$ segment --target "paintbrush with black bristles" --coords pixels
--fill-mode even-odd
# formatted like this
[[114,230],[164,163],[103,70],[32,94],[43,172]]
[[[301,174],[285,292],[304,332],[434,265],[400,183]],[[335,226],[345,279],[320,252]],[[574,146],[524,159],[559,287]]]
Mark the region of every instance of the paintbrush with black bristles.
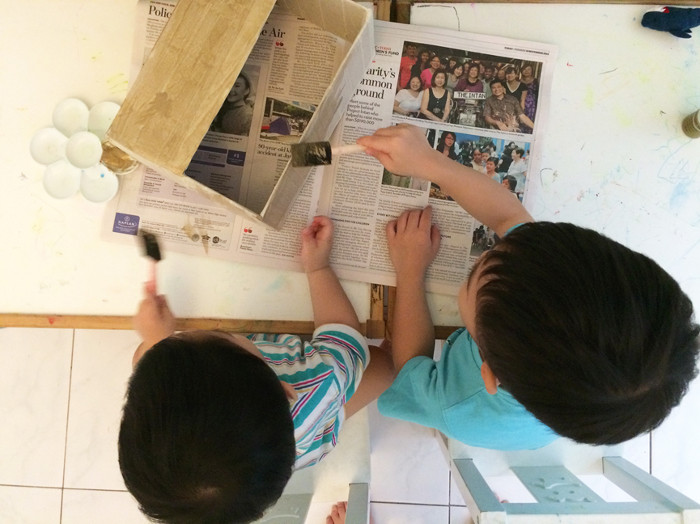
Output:
[[156,280],[156,265],[162,258],[160,247],[156,235],[147,231],[141,230],[140,234],[144,251],[144,255],[151,260],[150,273],[149,278],[145,285],[147,292],[155,295],[157,291]]
[[331,146],[330,142],[317,142],[299,143],[291,145],[291,165],[294,167],[330,165],[333,159],[341,155],[358,153],[365,151],[365,147],[358,144],[352,144],[337,146]]

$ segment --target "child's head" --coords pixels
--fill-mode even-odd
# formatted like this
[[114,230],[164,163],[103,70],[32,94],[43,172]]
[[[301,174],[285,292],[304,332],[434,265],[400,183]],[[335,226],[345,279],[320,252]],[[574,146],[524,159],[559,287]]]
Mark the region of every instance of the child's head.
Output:
[[287,397],[276,375],[263,360],[242,347],[225,333],[201,331],[174,335],[158,343],[141,357],[129,382],[119,436],[119,464],[126,486],[140,504],[142,511],[152,518],[170,523],[217,522],[247,522],[259,518],[264,510],[278,499],[291,474],[295,458],[294,430]]
[[515,177],[511,175],[505,175],[502,181],[502,185],[508,189],[509,191],[514,192],[516,187],[517,187],[517,181]]
[[622,442],[657,427],[680,400],[697,372],[696,364],[699,328],[694,322],[692,304],[673,278],[652,260],[596,232],[569,224],[537,222],[522,225],[508,234],[497,247],[486,253],[475,267],[460,295],[460,308],[466,324],[481,350],[484,361],[498,382],[534,415],[559,434],[583,443],[610,444]]

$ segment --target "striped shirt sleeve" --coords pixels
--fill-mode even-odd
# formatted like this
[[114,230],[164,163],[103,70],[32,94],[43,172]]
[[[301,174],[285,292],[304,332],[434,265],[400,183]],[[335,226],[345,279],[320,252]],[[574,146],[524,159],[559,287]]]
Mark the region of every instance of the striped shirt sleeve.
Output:
[[297,399],[290,407],[294,423],[297,452],[296,469],[316,464],[336,445],[339,430],[344,419],[343,406],[355,392],[364,370],[369,362],[369,352],[366,340],[360,333],[346,325],[330,324],[317,328],[310,342],[305,342],[295,335],[250,335],[267,362],[280,379],[292,385],[297,393]]

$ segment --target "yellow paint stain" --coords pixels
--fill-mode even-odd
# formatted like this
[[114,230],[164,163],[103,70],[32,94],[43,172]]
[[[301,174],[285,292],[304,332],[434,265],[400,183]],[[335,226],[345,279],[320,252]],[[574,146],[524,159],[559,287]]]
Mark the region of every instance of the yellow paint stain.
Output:
[[206,231],[202,231],[201,234],[202,240],[202,244],[206,255],[207,253],[208,255],[209,247],[209,236]]
[[[45,224],[45,217],[41,214],[39,214],[35,219],[33,223],[31,228],[33,233],[40,233],[43,231]],[[40,208],[39,213],[41,213],[41,209]]]
[[641,73],[641,71],[638,75],[638,80],[640,83],[644,83],[646,84],[650,82],[652,78],[652,76],[646,73]]
[[614,114],[619,124],[623,127],[629,127],[633,125],[634,121],[632,117],[626,112],[617,108],[614,110]]
[[595,104],[595,97],[592,86],[587,86],[586,91],[584,98],[584,102],[585,106],[589,109],[593,109],[593,108]]
[[206,231],[203,231],[193,226],[190,221],[190,217],[188,215],[187,219],[187,223],[182,226],[181,230],[194,242],[201,241],[205,254],[208,254],[209,248],[209,237]]
[[190,222],[189,215],[187,218],[187,222],[181,229],[185,234],[187,236],[191,239],[196,232],[194,228]]
[[128,90],[128,79],[124,73],[119,73],[112,76],[107,79],[106,82],[108,85],[111,94],[124,93]]

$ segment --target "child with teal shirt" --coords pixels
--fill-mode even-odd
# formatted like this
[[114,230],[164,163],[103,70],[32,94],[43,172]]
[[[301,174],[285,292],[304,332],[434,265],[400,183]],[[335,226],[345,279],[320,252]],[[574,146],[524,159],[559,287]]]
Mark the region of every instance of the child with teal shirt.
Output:
[[478,172],[445,157],[430,147],[421,128],[401,123],[357,140],[391,172],[432,181],[480,222],[494,231],[502,240],[478,259],[458,295],[459,313],[467,329],[452,334],[439,362],[433,362],[434,329],[425,294],[425,273],[439,250],[440,233],[432,221],[432,208],[409,210],[387,224],[388,249],[397,277],[392,348],[394,365],[398,374],[392,386],[378,399],[380,413],[433,427],[466,444],[498,449],[530,449],[544,446],[560,435],[588,444],[617,444],[657,427],[681,399],[697,372],[699,326],[694,321],[692,304],[672,277],[653,261],[592,230],[565,223],[536,222],[506,188]]

